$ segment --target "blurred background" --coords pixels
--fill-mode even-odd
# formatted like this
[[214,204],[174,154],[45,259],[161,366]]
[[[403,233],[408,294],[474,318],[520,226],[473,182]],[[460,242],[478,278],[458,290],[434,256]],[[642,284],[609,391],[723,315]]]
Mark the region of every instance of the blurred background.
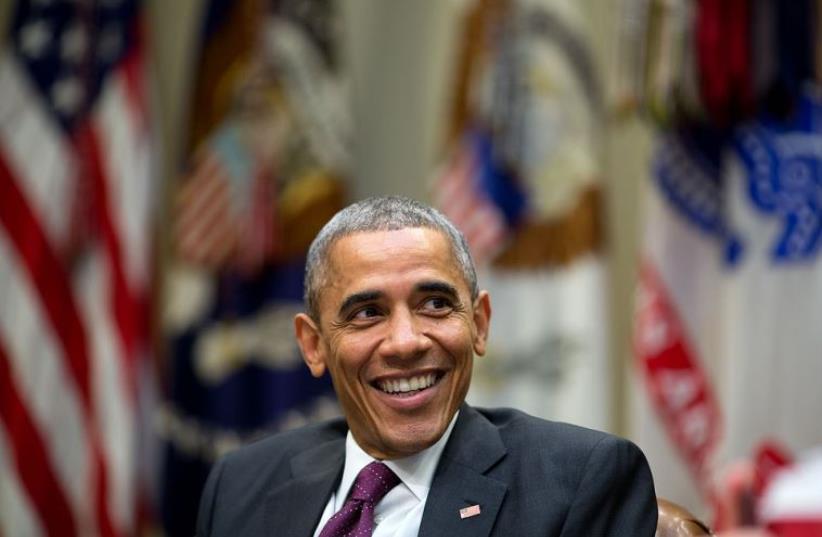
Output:
[[[759,507],[773,475],[822,444],[822,94],[822,5],[816,0],[229,0],[4,0],[0,5],[0,535],[192,535],[201,487],[215,458],[262,435],[339,414],[329,381],[310,378],[293,340],[291,319],[301,309],[303,257],[318,228],[344,204],[372,195],[399,194],[427,201],[444,211],[466,235],[494,307],[488,355],[476,361],[469,402],[483,406],[513,406],[539,416],[615,432],[634,440],[648,455],[659,493],[723,527],[775,515]],[[749,478],[731,522],[726,509],[728,481],[743,463]]]

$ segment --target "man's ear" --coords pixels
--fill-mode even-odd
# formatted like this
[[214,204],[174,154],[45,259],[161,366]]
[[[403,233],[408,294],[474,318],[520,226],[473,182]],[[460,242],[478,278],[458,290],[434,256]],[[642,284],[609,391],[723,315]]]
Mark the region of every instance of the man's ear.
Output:
[[295,332],[296,338],[305,362],[313,376],[318,378],[322,376],[326,369],[326,356],[325,347],[318,327],[314,321],[305,313],[300,313],[295,316],[294,320]]
[[473,319],[476,331],[474,338],[474,342],[473,347],[476,354],[481,356],[485,354],[491,314],[490,296],[487,291],[482,290],[479,294],[474,303],[473,314]]

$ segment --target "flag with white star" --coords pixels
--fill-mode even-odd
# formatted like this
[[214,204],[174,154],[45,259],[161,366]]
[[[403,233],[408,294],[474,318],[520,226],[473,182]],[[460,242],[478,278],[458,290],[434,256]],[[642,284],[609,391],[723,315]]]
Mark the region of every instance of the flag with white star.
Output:
[[0,351],[0,535],[135,535],[141,518],[138,444],[147,367],[146,355],[153,170],[152,138],[149,127],[138,2],[131,0],[18,0],[13,10],[6,44],[0,50]]
[[47,107],[64,128],[71,130],[80,119],[84,118],[99,95],[104,82],[132,48],[138,28],[133,24],[138,2],[131,0],[109,0],[73,2],[53,0],[33,0],[19,3],[11,31],[11,36],[17,57]]

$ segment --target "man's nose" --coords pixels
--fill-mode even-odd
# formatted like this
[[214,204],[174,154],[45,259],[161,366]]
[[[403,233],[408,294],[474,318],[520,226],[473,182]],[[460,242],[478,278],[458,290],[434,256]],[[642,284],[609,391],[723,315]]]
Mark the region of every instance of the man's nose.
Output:
[[390,321],[387,325],[388,331],[381,345],[381,351],[384,357],[389,358],[393,357],[405,359],[412,358],[424,353],[430,349],[432,344],[431,340],[420,328],[420,324],[411,311],[401,310],[392,313]]

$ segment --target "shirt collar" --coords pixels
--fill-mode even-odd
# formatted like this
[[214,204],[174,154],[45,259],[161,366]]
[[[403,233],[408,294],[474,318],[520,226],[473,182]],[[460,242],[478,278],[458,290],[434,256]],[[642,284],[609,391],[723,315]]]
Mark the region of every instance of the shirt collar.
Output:
[[[383,461],[401,480],[409,489],[419,501],[425,500],[430,489],[434,474],[442,453],[455,425],[459,413],[459,409],[453,417],[449,425],[439,440],[429,447],[415,454],[405,458]],[[356,477],[362,468],[375,460],[360,447],[349,430],[346,437],[346,449],[345,464],[342,478],[335,502],[335,512],[341,508]]]

